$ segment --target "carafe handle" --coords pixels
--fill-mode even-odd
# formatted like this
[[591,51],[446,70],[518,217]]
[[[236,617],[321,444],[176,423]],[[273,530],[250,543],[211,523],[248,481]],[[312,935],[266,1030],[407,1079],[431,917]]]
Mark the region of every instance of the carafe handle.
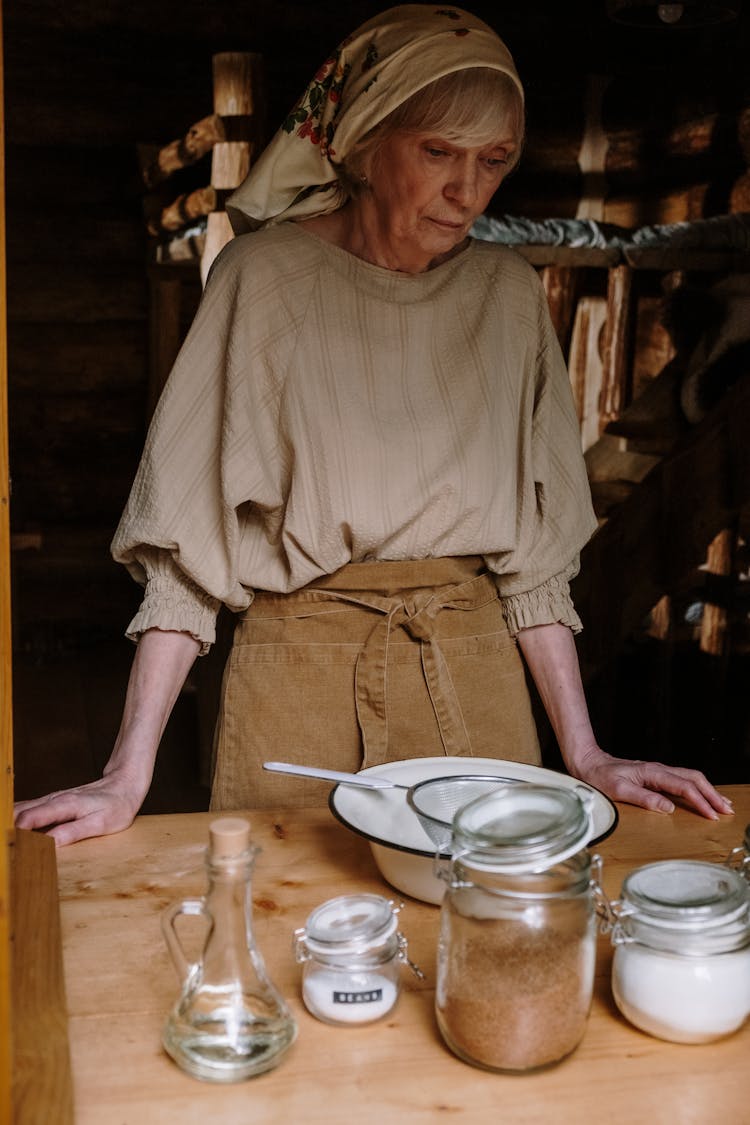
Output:
[[175,926],[176,919],[182,915],[207,915],[205,898],[198,899],[187,899],[174,903],[166,908],[162,913],[161,920],[163,934],[174,964],[183,986],[188,978],[197,969],[197,963],[189,962],[186,957]]

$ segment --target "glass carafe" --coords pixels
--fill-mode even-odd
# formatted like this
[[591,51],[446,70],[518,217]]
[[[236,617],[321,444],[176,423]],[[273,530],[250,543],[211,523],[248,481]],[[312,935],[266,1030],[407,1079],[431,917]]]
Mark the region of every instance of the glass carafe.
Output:
[[[296,1037],[296,1027],[292,1015],[269,978],[254,939],[252,924],[252,871],[259,849],[250,843],[250,824],[242,818],[224,817],[210,824],[210,843],[206,856],[208,891],[201,899],[186,899],[167,908],[162,917],[163,932],[182,983],[182,991],[166,1023],[163,1034],[163,1047],[179,1066],[197,1078],[218,1082],[235,1082],[273,1068]],[[187,960],[174,923],[182,915],[203,915],[208,923],[208,931],[200,960],[191,963]]]

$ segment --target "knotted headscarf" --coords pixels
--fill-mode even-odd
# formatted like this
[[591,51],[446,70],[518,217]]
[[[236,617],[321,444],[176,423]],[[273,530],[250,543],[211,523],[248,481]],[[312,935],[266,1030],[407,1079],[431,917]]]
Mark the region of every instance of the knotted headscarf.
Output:
[[365,134],[420,89],[449,73],[480,66],[508,74],[523,96],[523,90],[510,53],[496,33],[481,20],[460,9],[422,4],[409,4],[387,10],[359,27],[322,65],[241,186],[230,197],[225,207],[236,234],[292,218],[303,218],[335,211],[346,202],[347,194],[337,178],[335,168]]

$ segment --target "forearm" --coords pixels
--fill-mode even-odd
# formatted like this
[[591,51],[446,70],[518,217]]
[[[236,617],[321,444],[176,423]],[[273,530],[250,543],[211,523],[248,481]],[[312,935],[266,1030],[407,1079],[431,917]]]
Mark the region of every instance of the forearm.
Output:
[[708,781],[702,772],[653,762],[615,758],[598,746],[590,721],[573,636],[568,628],[560,624],[550,624],[522,630],[518,635],[518,641],[555,733],[565,765],[571,775],[592,785],[616,800],[623,800],[654,811],[673,812],[675,797],[704,816],[715,819],[717,815],[731,813],[731,804]]
[[201,646],[190,634],[152,629],[142,635],[138,644],[131,670],[121,724],[112,754],[103,772],[105,776],[120,774],[143,800],[150,785],[159,743],[175,702]]
[[581,678],[573,634],[569,628],[558,622],[522,630],[518,635],[518,642],[525,661],[533,678],[556,737],[566,768],[576,776],[580,776],[580,768],[584,757],[600,751],[591,724]]

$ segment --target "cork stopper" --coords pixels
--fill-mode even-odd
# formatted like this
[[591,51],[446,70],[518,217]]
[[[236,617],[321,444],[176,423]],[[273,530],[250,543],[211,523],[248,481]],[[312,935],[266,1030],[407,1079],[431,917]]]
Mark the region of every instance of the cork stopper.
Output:
[[223,817],[212,821],[209,827],[210,848],[211,854],[215,859],[227,859],[236,857],[250,848],[250,822],[240,817]]

